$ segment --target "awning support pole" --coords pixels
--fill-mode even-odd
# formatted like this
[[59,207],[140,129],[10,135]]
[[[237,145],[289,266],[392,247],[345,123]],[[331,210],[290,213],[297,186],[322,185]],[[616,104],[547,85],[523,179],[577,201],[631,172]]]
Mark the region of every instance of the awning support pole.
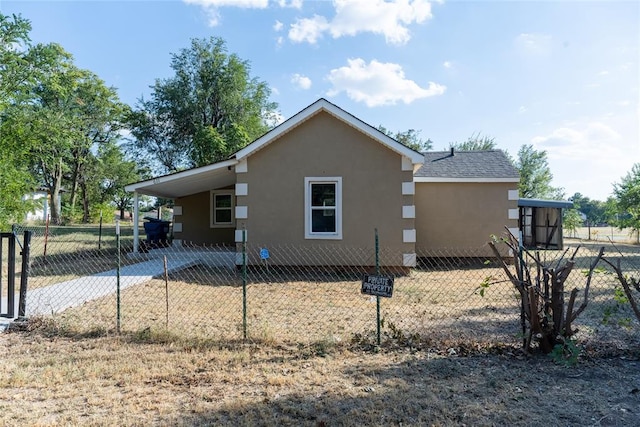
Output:
[[133,253],[139,253],[139,196],[137,191],[134,191],[134,201],[133,224]]

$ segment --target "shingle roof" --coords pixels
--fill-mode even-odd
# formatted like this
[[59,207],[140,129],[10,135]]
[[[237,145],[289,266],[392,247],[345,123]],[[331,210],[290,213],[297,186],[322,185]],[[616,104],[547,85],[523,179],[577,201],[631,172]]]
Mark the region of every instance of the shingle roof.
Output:
[[421,167],[414,175],[416,177],[433,178],[476,179],[519,179],[519,174],[517,170],[502,150],[484,150],[480,151],[452,151],[430,152],[424,152],[424,163]]

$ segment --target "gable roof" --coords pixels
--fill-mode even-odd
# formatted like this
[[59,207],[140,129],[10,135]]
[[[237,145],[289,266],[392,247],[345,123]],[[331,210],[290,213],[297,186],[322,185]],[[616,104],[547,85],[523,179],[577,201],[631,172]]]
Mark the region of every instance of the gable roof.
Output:
[[375,128],[335,105],[323,98],[321,98],[316,101],[247,146],[235,153],[232,157],[240,161],[256,152],[314,116],[321,112],[325,112],[333,116],[363,133],[395,152],[410,159],[413,164],[422,164],[423,160],[422,154],[404,145]]
[[424,163],[414,175],[414,182],[519,182],[519,173],[504,152],[500,150],[456,151],[452,149],[448,151],[430,152],[424,153]]
[[424,158],[422,154],[404,145],[323,98],[321,98],[231,156],[227,160],[201,167],[186,170],[127,185],[124,190],[131,192],[137,191],[143,194],[168,198],[174,198],[194,194],[221,186],[227,186],[234,183],[235,172],[231,169],[240,162],[322,111],[326,112],[362,132],[393,151],[409,159],[412,164],[416,166],[422,164]]

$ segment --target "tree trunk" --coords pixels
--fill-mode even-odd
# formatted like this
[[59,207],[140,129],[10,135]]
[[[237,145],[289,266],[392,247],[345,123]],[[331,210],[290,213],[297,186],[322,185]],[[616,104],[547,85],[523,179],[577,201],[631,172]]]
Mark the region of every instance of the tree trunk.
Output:
[[51,221],[55,224],[61,224],[61,206],[59,202],[60,198],[60,193],[62,185],[62,177],[63,173],[62,160],[57,164],[53,173],[52,187],[50,188],[51,200]]
[[89,223],[90,221],[89,197],[87,190],[86,183],[83,178],[83,180],[79,183],[81,190],[82,194],[83,210],[83,220],[82,218],[83,223]]

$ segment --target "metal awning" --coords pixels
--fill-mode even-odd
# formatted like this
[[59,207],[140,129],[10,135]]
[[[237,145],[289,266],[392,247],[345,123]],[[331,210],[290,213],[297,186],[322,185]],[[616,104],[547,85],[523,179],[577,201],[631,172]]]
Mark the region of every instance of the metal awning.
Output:
[[129,192],[134,192],[145,195],[166,198],[173,198],[182,197],[218,188],[222,188],[235,184],[236,176],[234,167],[238,162],[234,159],[220,162],[202,167],[187,170],[168,175],[158,177],[125,186],[125,190]]
[[569,201],[559,200],[532,199],[521,198],[518,201],[518,207],[530,207],[549,208],[553,208],[564,209],[573,207],[573,203]]

